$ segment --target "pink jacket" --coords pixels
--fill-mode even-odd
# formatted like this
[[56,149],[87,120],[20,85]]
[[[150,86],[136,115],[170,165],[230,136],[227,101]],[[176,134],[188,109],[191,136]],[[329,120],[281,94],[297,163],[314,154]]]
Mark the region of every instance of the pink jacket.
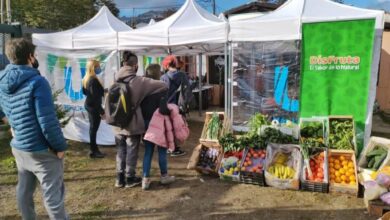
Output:
[[185,141],[189,135],[189,129],[187,124],[183,116],[179,113],[179,109],[177,105],[173,104],[168,104],[168,108],[171,110],[171,114],[169,116],[165,116],[159,113],[159,109],[155,111],[149,125],[148,129],[145,134],[144,139],[162,147],[165,147],[173,151],[175,147],[175,139],[181,142]]

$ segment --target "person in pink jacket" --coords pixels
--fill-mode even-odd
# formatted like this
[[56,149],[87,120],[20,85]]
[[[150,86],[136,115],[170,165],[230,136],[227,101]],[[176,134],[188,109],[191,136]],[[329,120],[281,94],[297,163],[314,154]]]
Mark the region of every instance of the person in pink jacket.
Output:
[[[167,89],[161,92],[147,96],[141,103],[141,107],[142,113],[145,123],[145,128],[148,129],[151,120],[154,113],[158,108],[162,114],[170,115],[170,111],[167,107],[167,103],[166,99],[167,93]],[[143,162],[143,168],[142,189],[145,190],[149,189],[151,183],[150,174],[151,165],[155,144],[146,140],[143,140],[145,148],[145,152]],[[158,154],[160,171],[161,175],[160,182],[163,184],[169,184],[175,181],[175,176],[168,176],[167,153],[167,148],[157,145]],[[147,69],[145,77],[159,80],[161,74],[160,72],[161,68],[159,64],[150,64]]]

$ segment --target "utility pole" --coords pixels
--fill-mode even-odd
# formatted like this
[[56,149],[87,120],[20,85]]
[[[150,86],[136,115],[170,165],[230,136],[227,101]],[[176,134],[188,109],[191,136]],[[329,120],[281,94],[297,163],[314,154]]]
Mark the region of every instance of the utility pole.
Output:
[[6,0],[7,5],[6,3],[7,11],[7,23],[10,24],[11,22],[11,5],[10,0]]
[[1,18],[0,21],[1,19],[1,24],[5,23],[4,22],[4,0],[1,0],[1,7],[0,5],[1,9],[0,8],[1,12]]

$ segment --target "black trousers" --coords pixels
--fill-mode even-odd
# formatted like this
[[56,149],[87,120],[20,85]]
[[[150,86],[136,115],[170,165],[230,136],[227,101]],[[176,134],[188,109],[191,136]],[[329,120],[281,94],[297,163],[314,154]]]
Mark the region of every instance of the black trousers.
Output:
[[90,125],[89,133],[90,137],[90,148],[91,152],[95,152],[98,151],[98,146],[97,148],[96,140],[97,132],[101,122],[101,117],[99,112],[92,111],[88,111],[88,114]]

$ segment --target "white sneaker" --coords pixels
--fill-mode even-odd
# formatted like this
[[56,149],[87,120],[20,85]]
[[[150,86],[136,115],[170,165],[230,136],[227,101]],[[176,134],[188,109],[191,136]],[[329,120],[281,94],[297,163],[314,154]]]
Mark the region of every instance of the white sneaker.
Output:
[[151,179],[149,178],[144,177],[142,180],[142,190],[148,190],[150,186],[151,182]]
[[161,176],[160,180],[161,184],[166,185],[173,183],[175,180],[175,176],[171,176],[167,175],[165,176]]

